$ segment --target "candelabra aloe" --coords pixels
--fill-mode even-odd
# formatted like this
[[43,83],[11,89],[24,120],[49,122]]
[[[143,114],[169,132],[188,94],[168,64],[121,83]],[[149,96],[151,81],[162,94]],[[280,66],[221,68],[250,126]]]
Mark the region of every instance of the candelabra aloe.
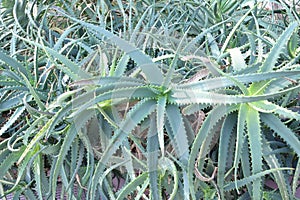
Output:
[[[298,98],[300,70],[296,64],[297,56],[296,50],[291,42],[296,40],[295,31],[298,27],[298,22],[291,22],[278,39],[271,50],[263,56],[263,46],[260,39],[256,47],[253,38],[249,35],[249,44],[239,48],[232,48],[231,40],[238,27],[249,15],[253,9],[244,13],[230,33],[220,51],[209,32],[220,25],[224,28],[224,20],[190,40],[189,30],[179,39],[175,37],[165,41],[175,42],[176,49],[167,49],[168,45],[158,40],[160,44],[158,48],[150,48],[164,53],[153,59],[145,53],[148,40],[158,37],[152,32],[159,22],[152,19],[154,6],[147,8],[134,28],[129,28],[130,38],[125,41],[127,30],[124,22],[124,38],[107,30],[105,27],[86,22],[55,7],[51,12],[58,16],[75,23],[58,37],[56,43],[51,45],[44,42],[37,42],[15,34],[14,37],[28,45],[34,45],[37,53],[39,48],[44,54],[40,57],[55,65],[56,71],[49,75],[50,67],[41,74],[42,78],[32,77],[30,70],[36,67],[19,62],[1,50],[0,58],[3,62],[1,73],[3,78],[1,90],[9,96],[2,95],[0,105],[1,111],[14,110],[0,132],[4,135],[14,123],[21,121],[22,125],[16,128],[17,132],[9,136],[0,143],[2,148],[0,171],[2,194],[11,193],[18,195],[22,193],[29,197],[42,199],[46,197],[56,198],[56,192],[62,187],[61,195],[67,194],[70,198],[105,199],[124,199],[133,194],[134,198],[169,199],[229,198],[250,196],[254,199],[261,199],[264,194],[264,176],[275,181],[282,199],[289,199],[296,192],[299,175],[299,160],[297,165],[286,165],[280,158],[280,152],[272,152],[280,145],[294,153],[290,159],[298,159],[300,142],[298,136],[287,123],[299,123],[300,115],[283,105]],[[84,33],[80,36],[99,46],[95,51],[80,41],[67,40],[68,35],[78,30]],[[277,61],[287,43],[289,52],[295,59],[285,65],[280,65]],[[179,65],[187,65],[191,63],[202,66],[193,77],[183,73]],[[205,35],[211,43],[212,57],[196,48]],[[259,55],[256,63],[252,54],[249,61],[245,60],[241,50],[250,47],[251,54],[258,48]],[[149,25],[153,30],[139,34],[143,21],[147,17],[151,18]],[[45,77],[51,78],[60,85],[45,92],[39,85],[44,86],[51,83]],[[200,124],[196,129],[193,125],[196,113],[207,112],[208,116],[202,116]],[[145,40],[144,51],[134,45],[140,40]],[[225,57],[229,58],[231,66],[220,66]],[[105,50],[115,48],[109,68],[109,53]],[[124,180],[123,185],[116,185],[114,181],[115,176]],[[90,71],[94,65],[98,66],[97,76],[93,76]],[[122,3],[118,1],[121,13],[126,16]],[[286,180],[293,174],[292,188]],[[83,49],[90,54],[85,57],[78,49]],[[215,21],[219,21],[222,14],[221,9]],[[20,119],[24,115],[28,117],[26,123]],[[296,167],[296,173],[290,174],[292,167]],[[168,29],[163,27],[163,33],[167,35]],[[76,46],[78,54],[71,54]],[[12,174],[12,169],[17,169],[17,175]],[[160,13],[168,12],[165,6]],[[284,103],[279,103],[285,94]],[[56,81],[58,71],[60,81]],[[223,6],[225,14],[228,8]],[[36,69],[35,76],[39,76]]]

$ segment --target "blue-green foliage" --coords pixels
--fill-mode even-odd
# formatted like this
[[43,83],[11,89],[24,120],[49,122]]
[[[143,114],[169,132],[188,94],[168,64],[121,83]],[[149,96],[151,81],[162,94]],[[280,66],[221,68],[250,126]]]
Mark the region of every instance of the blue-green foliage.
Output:
[[[0,0],[0,108],[2,115],[0,119],[0,198],[10,194],[17,198],[25,196],[29,199],[54,199],[66,197],[70,199],[218,199],[292,199],[299,196],[298,181],[300,175],[299,104],[300,77],[299,56],[299,18],[296,4],[268,3],[253,1],[230,1],[224,0],[202,1],[78,1],[74,0],[62,1],[29,1],[21,0],[13,2]],[[279,7],[276,11],[269,9],[270,4]]]

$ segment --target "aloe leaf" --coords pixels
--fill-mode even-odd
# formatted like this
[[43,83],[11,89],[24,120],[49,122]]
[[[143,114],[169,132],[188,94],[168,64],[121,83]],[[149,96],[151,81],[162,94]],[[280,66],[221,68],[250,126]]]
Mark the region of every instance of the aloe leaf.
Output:
[[[113,134],[112,133],[113,130],[110,124],[112,124],[108,121],[107,123],[104,119],[106,119],[107,118],[103,115],[102,117],[100,116],[99,115],[100,119],[98,119],[104,123],[101,123],[100,126],[100,141],[102,149],[106,149],[108,144],[109,144],[109,140],[110,140]],[[111,110],[111,108],[109,111],[105,110],[108,112],[110,112],[110,114],[108,115],[113,116],[111,115],[117,116],[117,114],[113,114]],[[119,119],[115,120],[114,121],[118,124],[122,121]]]
[[[258,173],[262,171],[262,143],[261,132],[260,121],[259,112],[255,110],[248,106],[247,112],[246,123],[247,129],[247,133],[249,141],[252,165],[252,174],[254,174]],[[252,194],[254,199],[261,199],[261,193],[262,183],[261,179],[257,179],[253,181],[253,189]]]
[[[62,198],[64,194],[66,194],[71,197],[73,197],[73,195],[70,190],[68,191],[65,186],[69,185],[70,184],[69,180],[67,176],[67,173],[65,167],[62,167],[60,170],[60,177],[62,184],[61,189],[60,187],[61,191],[60,194],[60,198]],[[59,189],[60,188],[55,188],[55,191],[53,192],[56,192],[51,194],[56,194]],[[51,180],[51,177],[50,178]]]
[[[35,154],[38,153],[39,147],[40,146],[35,146],[37,147],[33,149],[28,153],[26,155],[22,161],[22,162],[18,164],[18,175],[15,181],[13,188],[9,189],[12,191],[19,186],[19,184],[21,181],[25,173],[30,165],[30,164],[33,160],[33,157],[37,155]],[[23,148],[22,149],[23,151]]]
[[212,144],[213,145],[216,144],[216,139],[217,141],[220,135],[220,130],[222,126],[222,123],[223,119],[219,120],[214,126],[214,127],[206,137],[205,140],[201,146],[195,166],[199,172],[197,177],[201,179],[200,180],[202,179],[201,171],[204,169],[205,157],[209,155],[213,148]]
[[187,137],[187,135],[182,117],[180,111],[178,107],[174,105],[168,105],[166,108],[166,113],[171,130],[171,132],[169,132],[169,136],[173,145],[174,145],[176,154],[186,167],[187,164],[189,152],[189,147]]
[[293,195],[296,195],[296,191],[299,186],[300,169],[300,160],[298,160],[296,168],[293,179],[292,187],[293,193]]
[[217,63],[211,59],[206,57],[207,56],[204,56],[200,57],[195,57],[197,58],[201,61],[206,68],[210,71],[212,75],[217,77],[223,75],[221,74],[225,75],[226,74],[222,72],[218,67]]
[[218,186],[220,189],[220,195],[223,200],[224,198],[224,186],[225,180],[226,166],[229,152],[230,138],[231,140],[233,130],[236,125],[236,114],[229,114],[225,119],[222,126],[220,134],[218,157],[218,169],[217,180]]
[[[27,88],[23,86],[5,86],[1,88],[0,89],[0,93],[4,94],[3,93],[5,92],[14,91],[28,91],[28,88]],[[1,86],[1,82],[0,84]]]
[[14,112],[9,118],[7,122],[1,127],[0,132],[0,136],[5,133],[5,131],[11,127],[16,121],[25,110],[25,106],[24,106],[17,108]]
[[204,57],[200,57],[200,59],[205,65],[212,73],[213,75],[218,76],[222,76],[232,81],[242,92],[242,93],[247,95],[248,93],[246,86],[239,81],[225,73],[217,67],[217,65],[210,60]]
[[43,194],[42,194],[44,187],[43,189],[42,178],[43,175],[42,174],[44,169],[43,168],[44,166],[42,162],[42,157],[41,155],[37,155],[35,159],[34,160],[34,172],[33,172],[35,177],[36,185],[36,189],[38,196],[39,199],[42,200],[43,200]]
[[149,182],[148,180],[144,182],[140,187],[139,189],[138,187],[138,191],[135,197],[137,198],[135,199],[143,199],[143,197],[147,196],[145,195],[145,191],[149,188]]
[[171,160],[166,157],[163,158],[159,160],[159,165],[161,168],[161,169],[165,171],[168,170],[172,173],[174,182],[174,185],[171,193],[169,199],[171,200],[175,199],[178,189],[179,180],[178,173],[177,169],[175,165]]
[[20,63],[14,59],[9,56],[8,56],[4,53],[2,48],[0,48],[0,60],[1,60],[5,63],[11,67],[16,71],[14,72],[21,72],[28,77],[28,73],[24,66]]
[[247,66],[245,62],[244,58],[239,48],[235,48],[228,50],[229,51],[232,62],[232,66],[234,71],[239,71],[246,68]]
[[83,89],[81,88],[73,90],[70,91],[67,91],[58,96],[56,99],[55,105],[63,106],[64,101],[70,97],[71,97],[75,94],[79,92],[81,92],[79,91]]
[[0,158],[1,164],[6,158],[12,151],[11,152],[8,148],[5,149],[6,146],[7,148],[8,141],[8,139],[6,139],[5,142],[4,141],[1,145],[2,149],[1,147],[2,150],[0,152]]
[[186,196],[190,196],[190,187],[194,187],[190,185],[189,182],[188,175],[187,171],[183,171],[182,175],[183,183],[183,195]]
[[206,29],[205,29],[199,34],[189,42],[183,50],[183,52],[187,52],[191,51],[192,48],[196,46],[196,43],[202,40],[202,38],[206,36],[208,32],[209,33],[211,32],[215,29],[221,25],[229,21],[229,19],[225,19],[225,20],[220,22],[216,24],[214,24]]
[[74,118],[74,123],[70,126],[66,132],[65,137],[56,160],[53,167],[54,167],[53,174],[51,174],[51,183],[52,193],[55,194],[57,183],[57,179],[61,168],[65,157],[72,144],[74,139],[78,134],[81,128],[95,113],[93,110],[85,110],[81,115],[77,115],[75,119]]
[[135,191],[137,187],[147,181],[148,181],[148,173],[144,173],[142,174],[137,177],[132,181],[128,184],[127,184],[125,188],[123,188],[117,198],[117,200],[121,200],[126,199],[127,195],[128,195],[134,191]]
[[103,173],[103,171],[110,158],[115,152],[119,147],[127,136],[137,125],[139,123],[143,120],[151,113],[155,110],[156,106],[156,101],[147,99],[145,99],[134,106],[127,114],[126,118],[121,122],[120,127],[116,132],[114,136],[111,140],[109,145],[106,149],[96,167],[92,180],[90,188],[89,193],[90,198],[93,198],[95,194],[96,187],[98,183],[99,179]]
[[220,55],[219,46],[218,48],[218,43],[210,32],[208,32],[206,36],[208,40],[209,44],[210,52],[211,50],[211,55],[214,57],[218,57]]
[[[220,94],[212,92],[194,91],[173,89],[171,94],[168,100],[169,100],[170,103],[182,105],[195,104],[203,103],[204,104],[234,104],[243,102],[247,102],[248,98],[251,101],[247,96],[245,100],[244,98],[246,97],[242,96],[228,95]],[[254,97],[250,97],[253,98],[254,100]]]
[[209,107],[208,105],[200,104],[192,104],[190,105],[189,105],[185,107],[182,109],[182,113],[185,115],[190,115],[194,113],[199,112],[199,111]]
[[[219,89],[232,86],[235,86],[235,83],[230,79],[226,77],[216,77],[208,79],[202,80],[198,82],[192,83],[187,83],[178,85],[174,85],[174,87],[179,89],[196,90],[208,91],[210,90]],[[300,74],[300,70],[295,70],[291,71],[281,71],[269,72],[261,73],[247,74],[230,76],[234,79],[240,82],[241,83],[247,84],[255,82],[261,82],[259,81],[269,80],[277,78],[289,77],[293,76],[298,75]],[[285,81],[287,81],[286,78]]]
[[[272,80],[272,82],[269,82],[265,90],[265,93],[269,93],[281,90],[288,87],[292,86],[294,84],[295,86],[298,82],[299,84],[300,76],[297,74],[294,75],[296,76],[288,76],[278,79]],[[293,71],[295,70],[290,70]]]
[[[240,159],[240,158],[242,154],[240,152],[242,151],[244,144],[243,146],[244,139],[245,141],[244,135],[246,126],[247,112],[247,105],[245,104],[241,104],[239,109],[237,123],[237,135],[235,149],[234,164],[233,162],[234,169],[234,173],[235,181],[237,181],[237,176]],[[236,190],[238,190],[237,184],[236,186]]]
[[169,67],[165,77],[162,84],[162,87],[167,88],[168,88],[171,82],[174,75],[175,70],[176,66],[179,56],[179,54],[181,50],[183,43],[183,42],[185,39],[187,35],[188,31],[187,30],[181,39],[176,50],[174,58],[173,58],[171,63]]
[[257,7],[255,5],[253,8],[249,9],[250,10],[246,12],[239,20],[232,29],[228,36],[226,38],[225,42],[224,42],[222,47],[221,50],[221,54],[224,53],[230,41],[236,32],[239,27],[246,18],[253,10],[254,9]]
[[53,118],[51,119],[44,125],[40,131],[36,133],[36,134],[31,140],[22,154],[19,158],[17,162],[17,164],[20,164],[22,161],[32,149],[37,142],[45,135],[47,131],[50,126],[54,126],[52,122],[53,122]]
[[24,81],[26,86],[29,90],[31,95],[32,95],[36,102],[39,108],[43,111],[46,109],[44,104],[42,102],[39,96],[35,90],[32,86],[31,84],[25,75],[25,74],[20,73],[23,78],[23,82]]
[[[128,159],[119,159],[119,161],[115,164],[108,167],[104,172],[102,176],[99,180],[99,182],[103,182],[103,183],[106,187],[107,190],[107,187],[111,187],[106,185],[108,184],[105,183],[106,180],[105,180],[107,176],[111,173],[112,173],[113,170],[117,169],[122,166],[126,165],[126,163],[130,160],[132,159],[130,158]],[[100,194],[104,197],[102,198],[106,198],[107,194],[105,193],[101,187],[99,192],[104,194]],[[109,191],[109,194],[110,198],[115,199],[114,195],[112,195]],[[132,179],[134,179],[137,177],[134,175],[133,174],[134,178]],[[129,154],[131,153],[129,152],[128,152]],[[123,188],[124,190],[124,187]]]
[[290,57],[295,58],[296,56],[296,52],[298,47],[297,42],[299,39],[298,34],[295,32],[294,32],[288,42],[287,48],[289,56],[292,56]]
[[[101,85],[101,87],[91,88],[84,88],[88,91],[87,92],[74,98],[72,101],[73,106],[76,108],[82,105],[83,102],[88,102],[89,100],[93,100],[95,97],[96,96],[100,94],[104,94],[109,93],[110,95],[114,91],[125,89],[130,89],[130,88],[134,90],[133,88],[145,88],[145,86],[140,86],[140,83],[132,82],[122,82],[124,81],[118,82],[119,81],[111,83],[105,85]],[[74,93],[75,93],[81,90],[81,88],[80,87],[77,91],[75,90],[67,92],[59,97],[60,102],[68,97]],[[118,95],[116,94],[116,98],[120,98],[122,97],[117,97]],[[130,97],[128,93],[126,97]],[[150,91],[155,91],[154,89]],[[106,99],[104,100],[108,100],[110,99]]]
[[228,105],[232,104],[245,103],[258,101],[265,100],[276,97],[280,96],[294,90],[299,90],[300,86],[300,85],[293,87],[280,91],[278,91],[273,93],[258,95],[247,96],[237,95],[227,95],[215,93],[214,92],[194,91],[192,92],[188,90],[174,89],[172,91],[169,98],[169,102],[175,104],[183,105],[192,104],[197,104],[201,103],[206,104],[224,104],[224,105],[228,104]]
[[149,132],[147,138],[148,138],[147,145],[147,161],[149,177],[150,191],[151,199],[154,199],[161,200],[162,198],[158,188],[159,187],[158,182],[158,166],[159,146],[159,141],[157,133],[156,119],[155,117],[151,117]]
[[157,124],[157,129],[158,139],[159,144],[162,154],[163,157],[165,152],[164,148],[165,144],[164,143],[164,133],[165,115],[166,107],[167,103],[167,99],[166,96],[162,96],[161,98],[160,96],[157,102],[157,118],[156,116]]
[[[102,101],[110,100],[114,94],[116,95],[115,98],[124,98],[128,97],[128,94],[122,94],[114,93],[114,92],[118,90],[112,90],[117,87],[115,84],[109,84],[111,85],[106,85],[96,89],[94,91],[90,91],[76,97],[71,101],[66,104],[57,112],[53,118],[53,123],[49,128],[48,132],[51,132],[56,124],[64,117],[66,117],[66,115],[70,110],[75,109],[76,109],[81,106],[82,106],[83,102],[89,102],[90,100],[90,105],[89,104],[86,108],[81,108],[80,112],[77,110],[77,113],[72,115],[71,117],[76,115],[81,112],[88,108],[91,105],[93,105],[97,103],[97,101],[94,102],[95,94],[96,93],[103,94],[98,96],[97,95],[97,100]],[[69,91],[69,92],[62,94],[57,100],[56,104],[60,104],[61,105],[63,100],[67,98],[74,93],[78,92],[76,91]],[[123,86],[127,89],[129,89],[125,87],[133,84],[129,82],[129,85],[125,83],[121,85]],[[135,82],[134,85],[136,85]],[[135,89],[132,90],[135,91]],[[118,82],[117,85],[119,84]],[[121,96],[118,95],[123,95]]]
[[74,31],[78,30],[78,26],[76,25],[72,25],[74,26],[69,27],[66,29],[64,31],[60,36],[56,43],[55,44],[53,48],[54,50],[59,51],[61,48],[63,44],[66,40],[69,34],[73,32]]
[[[251,175],[251,158],[249,146],[248,139],[246,136],[243,143],[243,148],[241,153],[242,155],[240,157],[242,172],[243,177],[250,177]],[[252,183],[251,185],[250,183],[246,185],[247,189],[247,190],[249,194],[250,195],[253,188]],[[238,191],[239,188],[236,182],[236,190]]]
[[[202,125],[192,145],[188,162],[188,171],[189,183],[192,184],[193,180],[194,169],[195,161],[199,152],[200,149],[207,136],[211,131],[216,124],[220,121],[222,117],[236,110],[238,108],[235,106],[226,106],[220,105],[216,107],[215,107],[208,115]],[[192,195],[192,199],[196,199],[195,194],[194,188],[192,186],[190,189],[190,194]]]
[[114,83],[115,84],[119,83],[120,85],[125,82],[131,83],[135,83],[138,85],[136,86],[141,85],[146,83],[142,80],[137,78],[125,77],[93,77],[93,78],[77,81],[74,82],[69,85],[72,86],[85,86],[89,85],[96,86],[101,86]]
[[145,74],[150,83],[157,84],[161,84],[163,81],[163,75],[159,68],[158,68],[157,64],[153,63],[153,62],[150,57],[149,57],[131,44],[125,40],[119,37],[99,26],[94,25],[74,18],[62,13],[62,14],[85,27],[91,32],[99,39],[101,40],[105,39],[101,36],[104,36],[110,43],[115,44],[121,49],[125,52],[135,61]]
[[[51,124],[48,130],[48,133],[52,131],[56,123],[57,124],[64,116],[65,118],[67,114],[70,110],[80,108],[75,112],[71,114],[73,115],[68,115],[69,118],[73,116],[75,116],[79,114],[83,111],[96,104],[103,101],[121,98],[126,98],[131,96],[128,94],[132,94],[132,97],[140,98],[144,98],[147,96],[146,91],[151,97],[152,95],[150,94],[155,94],[149,89],[145,88],[143,89],[138,87],[126,88],[127,84],[123,84],[121,85],[125,87],[123,91],[122,89],[117,90],[119,89],[113,90],[116,86],[113,84],[104,86],[101,87],[96,89],[96,91],[91,91],[83,94],[75,98],[60,109],[53,118],[53,124]],[[101,95],[95,96],[95,93],[98,94],[98,93]],[[110,101],[108,105],[110,105]],[[88,102],[86,103],[83,102]]]
[[87,135],[82,133],[83,132],[79,132],[78,137],[79,135],[80,140],[84,146],[85,148],[85,152],[86,166],[85,168],[81,168],[82,172],[81,180],[81,184],[83,187],[80,187],[78,192],[78,196],[81,196],[85,189],[86,188],[83,188],[85,185],[89,185],[91,181],[90,178],[92,175],[93,170],[94,172],[95,160],[95,155],[93,151],[92,146],[90,142],[87,137]]
[[67,190],[70,194],[74,188],[74,181],[77,174],[78,176],[78,171],[81,164],[82,164],[84,153],[83,155],[84,150],[83,145],[81,145],[80,146],[78,137],[73,138],[73,142],[70,147],[71,149],[71,159],[70,166],[71,166],[69,174],[69,183],[66,187],[66,192]]
[[22,99],[24,98],[25,94],[26,93],[21,93],[17,95],[2,102],[0,102],[0,112],[5,112],[3,111],[11,110],[18,106],[22,104]]
[[261,119],[263,123],[264,123],[277,134],[294,150],[297,155],[300,155],[300,142],[299,140],[293,132],[283,124],[281,120],[277,118],[274,114],[261,113]]
[[[276,183],[278,186],[281,196],[281,198],[285,200],[289,200],[290,194],[290,188],[288,185],[286,181],[287,180],[285,176],[284,175],[283,171],[275,171],[273,173]],[[276,156],[273,152],[273,150],[268,143],[264,137],[263,138],[263,150],[264,156],[263,154],[264,159],[267,163],[271,169],[273,169],[280,168],[281,166]]]
[[260,71],[263,72],[268,72],[272,70],[275,66],[275,64],[279,56],[282,51],[282,49],[292,35],[295,30],[299,25],[298,22],[294,21],[288,27],[282,34],[278,39],[277,41],[268,55],[268,56],[261,67],[260,66]]
[[255,180],[260,179],[264,176],[268,174],[273,173],[280,170],[290,170],[293,168],[278,168],[274,169],[271,169],[260,172],[244,178],[237,181],[237,183],[232,182],[226,185],[225,185],[224,189],[225,191],[229,191],[235,189],[235,185],[237,185],[238,188],[240,188],[248,184],[250,184],[255,181]]
[[[130,145],[128,141],[124,140],[123,143],[122,147],[121,147],[124,157],[127,158],[127,162],[124,165],[124,167],[128,174],[128,178],[131,178],[129,179],[134,180],[136,177],[133,164],[133,157],[135,157],[131,151],[130,153]],[[133,138],[132,136],[131,138]],[[145,153],[144,151],[143,153]]]
[[119,77],[123,75],[126,70],[127,65],[130,59],[130,57],[126,54],[122,56],[117,65],[115,70],[112,73],[111,71],[111,75]]
[[275,113],[279,115],[280,116],[293,119],[300,120],[300,114],[296,112],[294,112],[283,107],[277,105],[268,101],[257,101],[259,102],[255,102],[248,104],[252,107],[260,112],[267,113]]
[[257,101],[259,102],[254,102],[249,104],[252,108],[260,112],[265,113],[271,113],[275,112],[278,107],[281,107],[268,101]]
[[25,196],[29,199],[36,199],[36,196],[35,191],[31,191],[33,190],[29,188],[25,188],[27,189],[24,191],[24,196]]
[[42,45],[33,41],[23,38],[22,39],[19,35],[20,39],[21,39],[25,41],[30,44],[42,49],[48,54],[49,54],[55,58],[56,58],[64,65],[57,65],[55,66],[61,69],[61,70],[69,76],[70,76],[72,80],[76,80],[87,79],[91,77],[88,73],[83,70],[76,64],[70,60],[65,56],[59,53],[55,50],[48,47]]
[[7,155],[7,157],[3,160],[2,161],[0,165],[0,178],[3,179],[4,179],[5,174],[9,171],[9,170],[16,162],[24,149],[25,148],[22,148],[18,151],[12,152]]
[[[107,100],[111,101],[116,99],[123,98],[137,99],[146,98],[154,98],[156,95],[150,88],[146,87],[131,87],[127,88],[115,89],[104,93],[94,97],[95,96],[90,96],[90,94],[87,96],[92,97],[89,101],[85,103],[75,112],[71,115],[73,116],[77,115],[77,114],[86,109],[100,102]],[[75,104],[79,103],[83,104],[81,103],[85,102],[78,99],[78,101],[73,103]]]
[[[255,45],[252,45],[252,52],[256,52],[256,48],[257,50],[257,62],[260,63],[262,62],[263,58],[263,45],[262,40],[258,40],[257,44],[257,48]],[[254,17],[253,18],[253,19],[255,23],[256,29],[256,33],[259,38],[261,38],[261,32],[258,20],[256,16]],[[254,41],[253,42],[254,44]]]
[[22,80],[20,76],[18,75],[20,74],[15,74],[18,72],[14,73],[16,72],[9,70],[0,70],[0,75],[4,77],[5,77],[6,80],[9,78],[17,82],[13,83],[15,85],[17,83],[21,85],[22,85],[22,81],[20,80]]
[[132,43],[137,40],[137,36],[140,32],[141,34],[141,29],[144,28],[145,28],[144,25],[145,19],[151,15],[151,10],[152,10],[154,5],[149,5],[151,6],[148,6],[142,14],[141,18],[140,16],[138,21],[139,22],[137,22],[131,35],[130,36],[130,42]]

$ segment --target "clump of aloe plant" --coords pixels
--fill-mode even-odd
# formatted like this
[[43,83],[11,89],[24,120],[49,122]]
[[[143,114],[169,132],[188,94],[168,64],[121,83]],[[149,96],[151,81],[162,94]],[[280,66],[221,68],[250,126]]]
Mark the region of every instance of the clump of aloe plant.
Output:
[[[276,3],[278,10],[266,9],[265,2],[216,0],[207,2],[166,1],[53,1],[49,2],[33,1],[10,2],[1,1],[1,17],[0,82],[0,108],[2,113],[0,133],[0,196],[13,195],[17,198],[23,196],[33,199],[144,199],[288,199],[299,197],[300,156],[299,125],[299,83],[300,76],[298,42],[298,25],[297,4],[290,5],[280,1]],[[24,21],[18,18],[19,7],[27,15]]]

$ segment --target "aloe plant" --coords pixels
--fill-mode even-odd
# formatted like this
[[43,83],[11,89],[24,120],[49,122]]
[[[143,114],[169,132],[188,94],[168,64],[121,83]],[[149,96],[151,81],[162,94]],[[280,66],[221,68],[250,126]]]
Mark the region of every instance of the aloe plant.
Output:
[[[269,12],[255,5],[249,10],[245,1],[240,7],[235,1],[184,2],[154,3],[146,1],[112,2],[100,1],[92,6],[85,1],[58,1],[40,9],[41,18],[32,19],[31,23],[42,24],[34,35],[26,36],[12,31],[12,35],[28,55],[33,55],[35,63],[31,64],[30,59],[16,57],[5,47],[0,50],[1,94],[0,108],[7,116],[0,130],[3,138],[1,142],[0,191],[2,196],[12,193],[17,197],[23,195],[31,199],[57,198],[118,199],[134,198],[139,199],[191,199],[244,198],[261,199],[270,196],[289,199],[296,194],[299,174],[299,114],[291,109],[298,107],[299,79],[298,53],[293,43],[297,41],[296,32],[298,25],[291,11],[289,27],[274,29],[278,25],[266,23],[260,14]],[[267,181],[271,181],[280,189],[271,193],[267,186]],[[197,12],[207,13],[208,18],[194,18],[190,16]],[[49,34],[50,38],[42,34],[43,29]],[[141,9],[140,3],[150,6]],[[62,24],[56,23],[53,19],[62,20]],[[288,182],[289,177],[294,177],[292,184]],[[218,37],[218,31],[225,36]],[[272,37],[277,40],[272,45]],[[277,38],[275,32],[281,33]],[[248,34],[243,35],[240,29]]]

